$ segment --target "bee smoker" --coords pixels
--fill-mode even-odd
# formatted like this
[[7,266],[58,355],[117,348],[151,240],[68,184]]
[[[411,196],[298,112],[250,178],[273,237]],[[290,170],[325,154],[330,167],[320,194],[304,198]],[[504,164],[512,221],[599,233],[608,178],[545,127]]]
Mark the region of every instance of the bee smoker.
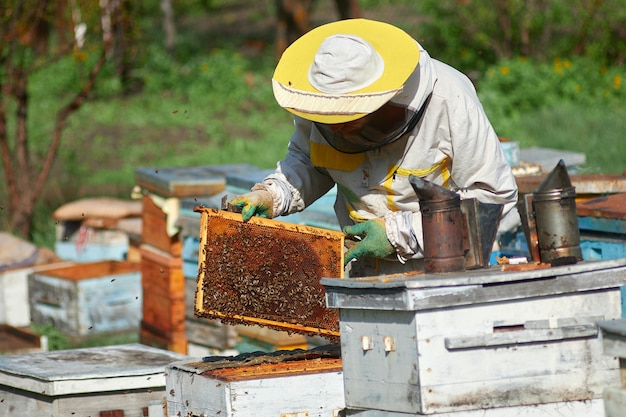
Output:
[[467,199],[461,200],[459,194],[416,176],[410,175],[409,180],[420,201],[420,209],[422,214],[423,244],[425,267],[425,273],[441,273],[467,270],[487,267],[503,207],[501,204],[491,204],[481,203],[474,199]]
[[580,246],[580,235],[575,201],[576,193],[571,183],[564,161],[560,160],[555,167],[533,193],[527,195],[519,201],[518,207],[522,220],[522,225],[533,261],[538,262],[550,263],[554,266],[572,264],[582,260],[582,252]]

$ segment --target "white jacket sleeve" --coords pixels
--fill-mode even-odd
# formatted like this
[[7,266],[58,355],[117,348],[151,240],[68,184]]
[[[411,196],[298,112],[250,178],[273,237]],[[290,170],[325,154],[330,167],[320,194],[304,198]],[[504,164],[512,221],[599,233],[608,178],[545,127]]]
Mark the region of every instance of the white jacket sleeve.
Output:
[[271,192],[274,199],[274,215],[279,216],[301,211],[329,191],[334,185],[332,178],[322,169],[314,167],[311,163],[308,140],[311,130],[311,122],[295,117],[295,130],[288,145],[288,152],[285,158],[277,164],[277,170],[264,179],[262,184],[257,184],[253,189],[263,188]]

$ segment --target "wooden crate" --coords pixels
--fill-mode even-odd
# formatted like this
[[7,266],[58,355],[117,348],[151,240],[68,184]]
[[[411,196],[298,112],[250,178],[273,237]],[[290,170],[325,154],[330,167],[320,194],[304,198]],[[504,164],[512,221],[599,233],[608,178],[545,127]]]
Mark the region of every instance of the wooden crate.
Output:
[[166,373],[167,408],[168,416],[178,416],[261,417],[336,417],[344,406],[341,364],[340,359],[314,359],[309,361],[294,361],[289,363],[248,366],[237,369],[206,370],[206,364],[202,362],[180,362],[171,364]]
[[144,295],[143,300],[141,342],[149,345],[169,349],[186,354],[185,318],[185,279],[182,272],[182,258],[174,257],[150,245],[142,244],[140,248],[141,256],[141,263],[142,286]]
[[[617,319],[621,316],[621,288],[626,278],[626,258],[515,272],[497,266],[486,270],[443,274],[425,274],[373,277],[355,280],[325,278],[321,281],[326,287],[328,306],[340,309],[341,338],[346,404],[349,409],[366,409],[400,413],[453,413],[479,410],[478,415],[486,409],[512,407],[533,407],[537,404],[600,402],[605,388],[619,383],[618,360],[603,354],[596,321]],[[602,416],[595,413],[579,412],[568,416]]]
[[179,232],[172,235],[168,234],[168,214],[163,211],[153,200],[149,195],[143,195],[142,218],[142,233],[141,240],[143,244],[146,244],[165,252],[170,255],[176,257],[181,256],[182,245]]
[[8,417],[39,416],[56,417],[81,416],[131,416],[164,417],[163,408],[166,396],[164,371],[170,363],[191,359],[186,356],[138,344],[55,351],[51,352],[0,356],[0,415]]
[[28,278],[31,320],[38,324],[51,324],[68,335],[80,337],[100,333],[138,330],[141,319],[142,306],[141,273],[137,264],[120,261],[102,261],[101,262],[74,264],[70,266],[33,272]]

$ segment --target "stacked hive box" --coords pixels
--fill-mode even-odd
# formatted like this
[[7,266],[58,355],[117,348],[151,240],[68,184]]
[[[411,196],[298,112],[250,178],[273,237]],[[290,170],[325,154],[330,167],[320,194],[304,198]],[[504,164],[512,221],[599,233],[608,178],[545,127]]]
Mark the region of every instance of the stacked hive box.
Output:
[[226,173],[249,168],[244,165],[229,165],[176,168],[137,168],[136,173],[136,184],[143,190],[142,231],[140,247],[143,295],[143,319],[141,325],[140,341],[144,344],[187,354],[189,338],[186,320],[189,300],[185,301],[186,295],[186,281],[183,269],[183,243],[185,236],[179,225],[182,198],[195,200],[215,195],[224,190]]

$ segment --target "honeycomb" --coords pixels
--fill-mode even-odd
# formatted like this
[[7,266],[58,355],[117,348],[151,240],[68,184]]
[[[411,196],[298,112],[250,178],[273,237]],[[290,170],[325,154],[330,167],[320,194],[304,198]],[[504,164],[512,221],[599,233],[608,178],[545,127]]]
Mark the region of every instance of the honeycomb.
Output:
[[338,310],[326,308],[324,287],[318,282],[323,277],[343,278],[343,234],[339,232],[254,217],[248,222],[241,221],[241,214],[196,206],[196,211],[201,213],[199,267],[195,309],[196,316],[221,320],[224,324],[253,324],[300,334],[320,335],[333,340],[339,335]]

